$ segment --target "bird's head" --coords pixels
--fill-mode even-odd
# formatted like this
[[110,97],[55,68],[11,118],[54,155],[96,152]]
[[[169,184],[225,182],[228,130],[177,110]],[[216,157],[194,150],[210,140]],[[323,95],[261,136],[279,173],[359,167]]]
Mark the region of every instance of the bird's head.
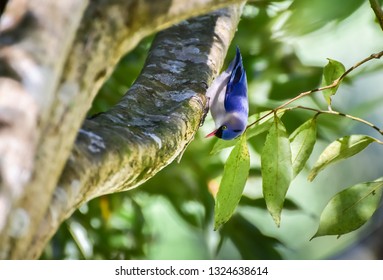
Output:
[[246,127],[242,127],[234,126],[229,123],[225,124],[224,124],[217,129],[207,135],[206,136],[206,137],[210,137],[215,136],[224,140],[231,140],[238,137],[239,136],[244,132],[245,128]]

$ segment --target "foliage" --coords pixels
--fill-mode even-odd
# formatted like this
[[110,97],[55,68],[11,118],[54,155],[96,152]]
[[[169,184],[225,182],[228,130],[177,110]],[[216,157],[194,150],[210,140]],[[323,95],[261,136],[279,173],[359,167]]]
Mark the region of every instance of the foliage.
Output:
[[351,157],[360,152],[367,147],[370,143],[377,142],[377,140],[371,137],[364,135],[351,135],[340,138],[333,142],[324,150],[311,170],[308,177],[308,180],[312,181],[317,175],[319,171],[325,168],[329,165],[338,161]]
[[[322,87],[328,86],[332,84],[336,79],[340,78],[343,73],[345,72],[345,68],[343,64],[342,63],[332,59],[328,59],[328,64],[324,67],[323,72]],[[339,86],[339,83],[337,86],[327,89],[323,90],[323,94],[328,105],[331,106],[331,96],[335,94]]]
[[377,181],[373,182],[368,182],[355,185],[340,192],[333,197],[326,206],[321,215],[319,227],[313,238],[316,237],[326,235],[341,235],[355,230],[367,222],[375,212],[381,199],[383,182],[381,181]]
[[[372,10],[360,0],[324,1],[320,0],[310,1],[296,0],[292,1],[267,1],[253,2],[246,7],[228,56],[229,60],[236,44],[240,46],[248,78],[251,114],[246,133],[239,138],[229,141],[220,140],[210,141],[203,138],[204,126],[185,152],[180,163],[173,163],[148,182],[133,191],[94,199],[85,205],[63,224],[44,254],[44,258],[132,259],[143,258],[211,258],[276,259],[297,257],[291,251],[296,235],[305,236],[307,243],[311,236],[341,235],[354,231],[367,222],[379,207],[382,187],[379,170],[353,181],[347,170],[342,170],[342,164],[333,164],[343,160],[343,165],[372,144],[383,144],[379,140],[366,134],[377,131],[382,134],[379,128],[360,117],[382,103],[364,101],[362,97],[358,99],[352,87],[364,76],[377,74],[380,69],[372,59],[382,56],[369,57],[367,52],[364,60],[351,56],[347,62],[340,59],[330,58],[326,66],[324,60],[328,55],[319,58],[323,63],[310,66],[303,63],[297,48],[292,47],[291,42],[344,23],[354,29],[352,21],[347,21],[356,11],[371,15],[371,22],[374,17]],[[151,38],[147,38],[135,51],[123,59],[96,99],[90,114],[104,110],[114,104],[135,79],[146,55]],[[325,180],[317,174],[329,174],[334,166],[337,180]],[[351,107],[341,101],[354,94],[352,98],[360,103]],[[316,238],[308,245],[322,247],[321,238]],[[322,255],[301,254],[314,259],[334,251],[322,251]],[[311,196],[299,197],[298,192],[312,192]],[[307,233],[306,228],[301,221],[311,225]],[[346,110],[348,114],[340,113],[335,108]],[[356,65],[347,69],[342,63]],[[295,220],[297,215],[304,216],[299,222]],[[272,219],[280,228],[272,226]],[[363,125],[355,128],[352,123]],[[351,186],[341,190],[345,184]]]
[[231,152],[226,162],[221,182],[222,182],[216,195],[215,212],[215,229],[219,228],[223,224],[227,222],[232,215],[240,200],[246,183],[250,167],[250,157],[246,140],[246,133],[244,133]]
[[274,123],[269,132],[262,150],[261,159],[262,184],[263,194],[267,207],[277,226],[280,227],[280,217],[287,191],[293,176],[293,169],[292,165],[290,144],[286,130],[283,124],[279,118],[275,116]]

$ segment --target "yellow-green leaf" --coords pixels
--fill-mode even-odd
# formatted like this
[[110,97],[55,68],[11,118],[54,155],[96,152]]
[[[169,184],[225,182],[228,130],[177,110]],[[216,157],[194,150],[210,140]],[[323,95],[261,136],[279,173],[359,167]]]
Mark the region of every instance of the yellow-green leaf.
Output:
[[357,229],[367,222],[371,217],[378,207],[382,193],[383,181],[376,181],[374,182],[368,182],[355,185],[340,192],[333,197],[326,206],[321,214],[319,227],[316,233],[312,238],[327,235],[340,235],[348,233]]
[[313,150],[316,140],[316,118],[313,118],[304,123],[295,130],[289,137],[290,141],[291,150],[292,158],[292,165],[295,177],[304,167]]
[[[337,79],[345,72],[345,68],[344,65],[340,62],[332,59],[328,59],[328,64],[324,67],[323,72],[322,82],[321,87],[330,85]],[[335,94],[336,93],[339,86],[339,83],[337,86],[323,91],[323,95],[328,105],[331,105],[331,96]]]
[[273,124],[270,129],[263,148],[261,156],[261,167],[263,186],[263,195],[266,202],[267,208],[278,227],[280,224],[280,217],[287,191],[291,181],[293,178],[293,171],[291,159],[290,141],[289,140],[284,126],[280,119],[276,117]]
[[250,166],[250,158],[246,141],[247,139],[245,132],[240,138],[230,154],[225,165],[223,175],[216,198],[215,205],[215,224],[214,228],[216,229],[229,220],[238,204],[242,195],[248,177]]
[[318,173],[329,165],[341,160],[348,158],[358,153],[367,147],[371,143],[377,140],[369,136],[363,135],[352,135],[350,136],[346,136],[337,140],[333,142],[328,146],[324,150],[317,161],[314,165],[309,174],[308,179],[310,182],[316,177]]

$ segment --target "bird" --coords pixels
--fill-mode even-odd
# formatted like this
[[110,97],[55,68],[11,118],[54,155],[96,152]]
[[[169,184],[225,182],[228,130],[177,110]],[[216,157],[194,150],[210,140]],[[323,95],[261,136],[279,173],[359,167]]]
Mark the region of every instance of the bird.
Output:
[[238,137],[245,131],[248,117],[248,94],[246,73],[243,65],[242,58],[238,45],[236,48],[236,55],[229,65],[227,69],[216,78],[208,89],[206,95],[208,99],[209,109],[215,124],[215,130],[207,135],[205,136],[208,137],[215,136],[224,140],[231,140]]

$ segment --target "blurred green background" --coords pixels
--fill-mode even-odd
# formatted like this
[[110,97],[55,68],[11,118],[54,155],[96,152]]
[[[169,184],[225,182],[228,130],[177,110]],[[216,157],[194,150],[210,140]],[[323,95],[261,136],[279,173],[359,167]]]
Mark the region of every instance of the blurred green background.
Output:
[[[373,180],[382,175],[381,161],[383,148],[373,145],[350,160],[340,163],[321,173],[312,184],[307,181],[307,170],[299,175],[290,186],[286,208],[283,212],[281,227],[277,228],[266,210],[261,194],[260,155],[265,137],[265,133],[249,141],[251,156],[251,169],[244,195],[234,217],[220,231],[213,231],[213,218],[214,200],[211,194],[218,186],[224,163],[231,149],[215,155],[209,155],[215,140],[203,138],[214,126],[210,115],[179,163],[174,162],[142,186],[131,191],[97,198],[84,205],[63,224],[46,249],[42,258],[49,259],[312,259],[335,258],[373,258],[377,256],[367,253],[344,253],[349,246],[355,247],[379,229],[382,220],[376,215],[372,222],[355,232],[341,237],[323,237],[308,241],[317,229],[320,213],[330,198],[341,189],[359,182]],[[302,92],[319,86],[323,67],[329,58],[341,61],[347,68],[371,54],[382,50],[383,34],[367,1],[355,0],[316,0],[310,1],[296,0],[292,1],[254,1],[246,6],[234,40],[227,56],[227,63],[234,57],[236,44],[241,48],[249,85],[250,113],[271,109]],[[383,123],[381,116],[383,102],[381,82],[383,78],[381,61],[372,61],[351,74],[333,99],[333,108],[366,119],[381,127]],[[89,115],[106,110],[118,101],[131,85],[141,70],[153,36],[143,40],[134,50],[121,60],[114,73],[98,94]],[[318,141],[309,162],[310,167],[326,145],[337,138],[352,133],[370,134],[375,137],[379,136],[369,128],[335,116],[320,116],[319,121]],[[292,111],[284,115],[283,120],[290,133],[313,114],[305,111]],[[299,101],[300,105],[327,107],[320,93]]]

